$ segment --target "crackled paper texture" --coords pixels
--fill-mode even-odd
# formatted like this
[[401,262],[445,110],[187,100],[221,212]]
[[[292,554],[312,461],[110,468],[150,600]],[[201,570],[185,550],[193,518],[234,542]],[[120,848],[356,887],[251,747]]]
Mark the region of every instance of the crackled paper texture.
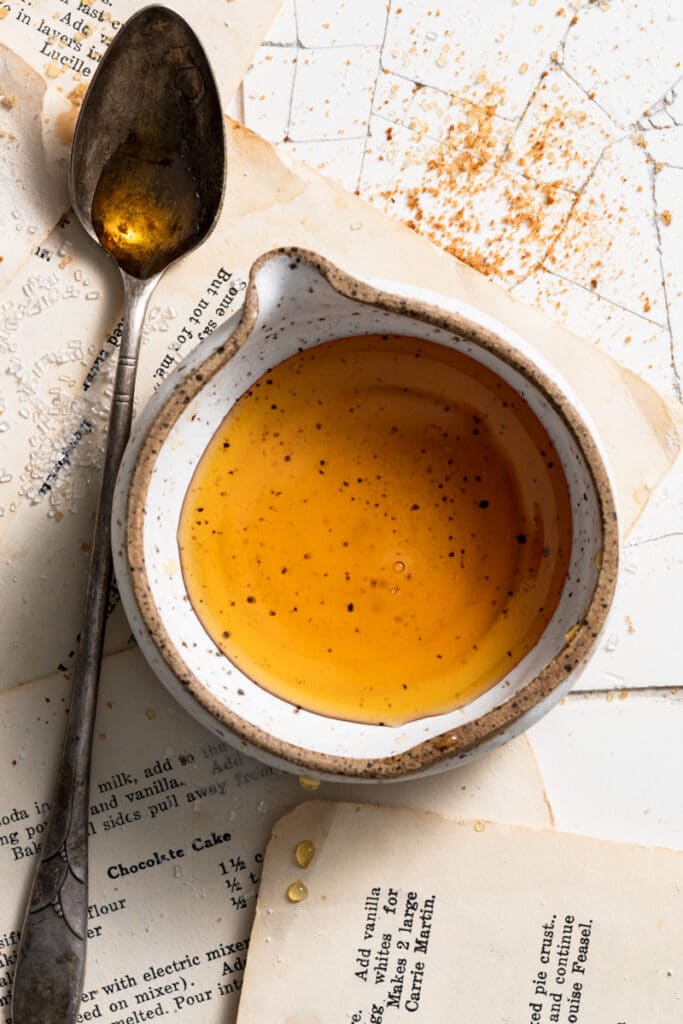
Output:
[[[239,1024],[260,1024],[264,1021],[327,1024],[342,1020],[359,1024],[453,1020],[526,1024],[624,1024],[643,1019],[673,1022],[679,1011],[683,982],[675,969],[675,953],[682,941],[680,873],[683,855],[477,821],[454,823],[426,813],[314,802],[301,806],[277,823],[267,850],[238,1019]],[[296,862],[297,845],[312,842],[315,853],[306,869]],[[296,904],[286,896],[292,883],[303,883],[308,895]]]
[[[308,795],[296,778],[250,760],[194,723],[160,686],[137,650],[105,659],[94,747],[90,824],[89,946],[82,1012],[106,1024],[149,1020],[178,1012],[180,1021],[225,1024],[234,1021],[266,840],[277,818]],[[38,846],[42,841],[69,693],[65,680],[59,677],[30,684],[0,696],[0,1022],[9,1021],[9,994],[19,928]],[[551,823],[538,770],[526,738],[522,738],[459,772],[392,786],[321,784],[316,793],[330,800],[358,799],[438,811],[453,818],[477,816],[543,827]]]
[[676,200],[683,171],[683,72],[679,40],[683,27],[681,5],[655,0],[556,3],[552,0],[492,0],[488,3],[433,4],[424,0],[343,0],[333,8],[307,0],[286,0],[243,82],[244,122],[283,149],[302,159],[545,310],[554,319],[594,341],[666,393],[681,398],[677,330],[683,308],[680,284],[681,231]]

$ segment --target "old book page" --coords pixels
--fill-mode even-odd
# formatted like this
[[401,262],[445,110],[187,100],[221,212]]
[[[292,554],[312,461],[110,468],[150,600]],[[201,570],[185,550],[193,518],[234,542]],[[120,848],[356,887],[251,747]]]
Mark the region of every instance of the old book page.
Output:
[[[631,1024],[643,1020],[671,1024],[679,1018],[683,984],[676,968],[676,952],[683,942],[681,878],[683,854],[614,844],[561,834],[476,821],[455,823],[414,811],[315,802],[299,807],[278,823],[268,847],[239,1014],[239,1024],[270,1022],[379,1024],[388,1021],[463,1021],[490,1024]],[[288,887],[301,879],[308,895],[298,903],[287,898]],[[313,855],[306,869],[296,862],[297,846],[300,859]]]
[[[91,796],[89,946],[82,1019],[133,1024],[178,1012],[183,1023],[229,1024],[236,1012],[265,844],[276,819],[308,796],[395,804],[439,811],[451,817],[489,817],[543,827],[551,822],[541,781],[528,741],[523,737],[457,771],[404,784],[355,786],[324,783],[315,792],[303,790],[296,777],[255,762],[213,737],[187,715],[158,683],[137,650],[105,659],[96,731]],[[68,685],[62,676],[26,685],[0,697],[0,1023],[10,1021],[10,987],[21,917],[44,826],[63,734]]]
[[[69,151],[61,131],[64,112],[49,109],[47,81],[18,55],[0,42],[0,138],[4,143],[0,148],[0,256],[0,287],[6,283],[28,260],[35,247],[53,228],[57,219],[68,207],[66,172]],[[0,38],[5,39],[9,33],[3,32],[5,21],[0,29]]]

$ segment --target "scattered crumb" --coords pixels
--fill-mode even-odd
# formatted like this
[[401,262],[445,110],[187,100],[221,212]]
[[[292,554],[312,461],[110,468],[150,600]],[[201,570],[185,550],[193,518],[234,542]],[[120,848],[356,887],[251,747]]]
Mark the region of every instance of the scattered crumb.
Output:
[[54,61],[49,61],[45,66],[45,74],[48,79],[53,79],[58,77],[65,72],[63,67],[62,67]]
[[660,217],[664,224],[668,226],[672,223],[672,214],[670,210],[666,209],[660,213]]
[[0,104],[7,109],[11,109],[15,106],[16,102],[16,96],[3,96],[1,100],[0,99]]

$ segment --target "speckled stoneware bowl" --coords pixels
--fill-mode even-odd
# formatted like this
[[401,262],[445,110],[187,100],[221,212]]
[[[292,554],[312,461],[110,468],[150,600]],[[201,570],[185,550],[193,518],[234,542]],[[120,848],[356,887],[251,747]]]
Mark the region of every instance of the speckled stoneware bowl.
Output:
[[[116,574],[125,609],[147,660],[172,694],[199,720],[224,739],[274,766],[331,779],[384,780],[427,774],[461,762],[514,736],[547,712],[574,683],[605,622],[615,586],[618,560],[618,535],[614,499],[603,460],[578,402],[553,369],[534,356],[524,339],[466,305],[424,291],[398,294],[357,281],[315,254],[288,248],[265,255],[253,267],[244,307],[223,330],[201,343],[184,365],[165,382],[141,417],[125,456],[118,483],[113,536]],[[556,613],[534,648],[495,686],[460,709],[395,727],[360,724],[307,712],[279,699],[242,674],[213,644],[188,600],[180,568],[177,529],[184,496],[201,455],[229,409],[254,380],[298,350],[336,338],[370,333],[396,333],[422,337],[465,353],[497,373],[524,397],[546,428],[562,461],[573,509],[573,543],[569,573]]]

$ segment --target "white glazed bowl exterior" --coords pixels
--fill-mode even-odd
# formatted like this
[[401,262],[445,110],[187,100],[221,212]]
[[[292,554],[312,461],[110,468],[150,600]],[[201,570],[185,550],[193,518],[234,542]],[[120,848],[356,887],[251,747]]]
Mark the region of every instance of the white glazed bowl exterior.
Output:
[[[506,740],[533,723],[571,687],[585,657],[573,658],[570,644],[596,593],[605,543],[606,505],[615,520],[606,474],[601,492],[577,435],[553,397],[527,374],[529,364],[561,394],[577,416],[580,404],[550,366],[543,365],[524,340],[490,318],[444,297],[413,289],[409,296],[418,306],[450,314],[463,327],[462,333],[429,321],[364,300],[362,285],[358,297],[340,292],[315,265],[286,251],[261,260],[250,284],[254,320],[245,343],[204,382],[201,370],[209,356],[222,349],[239,319],[198,347],[184,366],[158,392],[135,429],[118,480],[113,523],[115,566],[123,603],[143,652],[165,685],[188,710],[222,738],[279,767],[330,778],[412,777],[442,769]],[[180,565],[177,530],[184,497],[200,456],[232,405],[257,378],[295,352],[335,338],[374,333],[415,335],[465,353],[496,372],[524,398],[547,429],[562,462],[573,506],[573,545],[569,572],[556,612],[537,644],[501,681],[462,708],[395,727],[377,726],[335,719],[294,707],[256,684],[227,659],[210,640],[187,597]],[[448,746],[458,732],[507,706],[565,650],[567,659],[549,692],[472,744]],[[193,378],[195,390],[152,454],[153,463],[143,498],[133,483],[144,446],[150,457],[150,436],[171,395]],[[472,338],[472,325],[495,336],[519,355],[518,365]],[[431,757],[410,759],[410,751],[431,750]],[[140,573],[143,572],[147,603],[140,602]],[[131,543],[142,557],[133,565]],[[383,293],[398,286],[381,284]]]

